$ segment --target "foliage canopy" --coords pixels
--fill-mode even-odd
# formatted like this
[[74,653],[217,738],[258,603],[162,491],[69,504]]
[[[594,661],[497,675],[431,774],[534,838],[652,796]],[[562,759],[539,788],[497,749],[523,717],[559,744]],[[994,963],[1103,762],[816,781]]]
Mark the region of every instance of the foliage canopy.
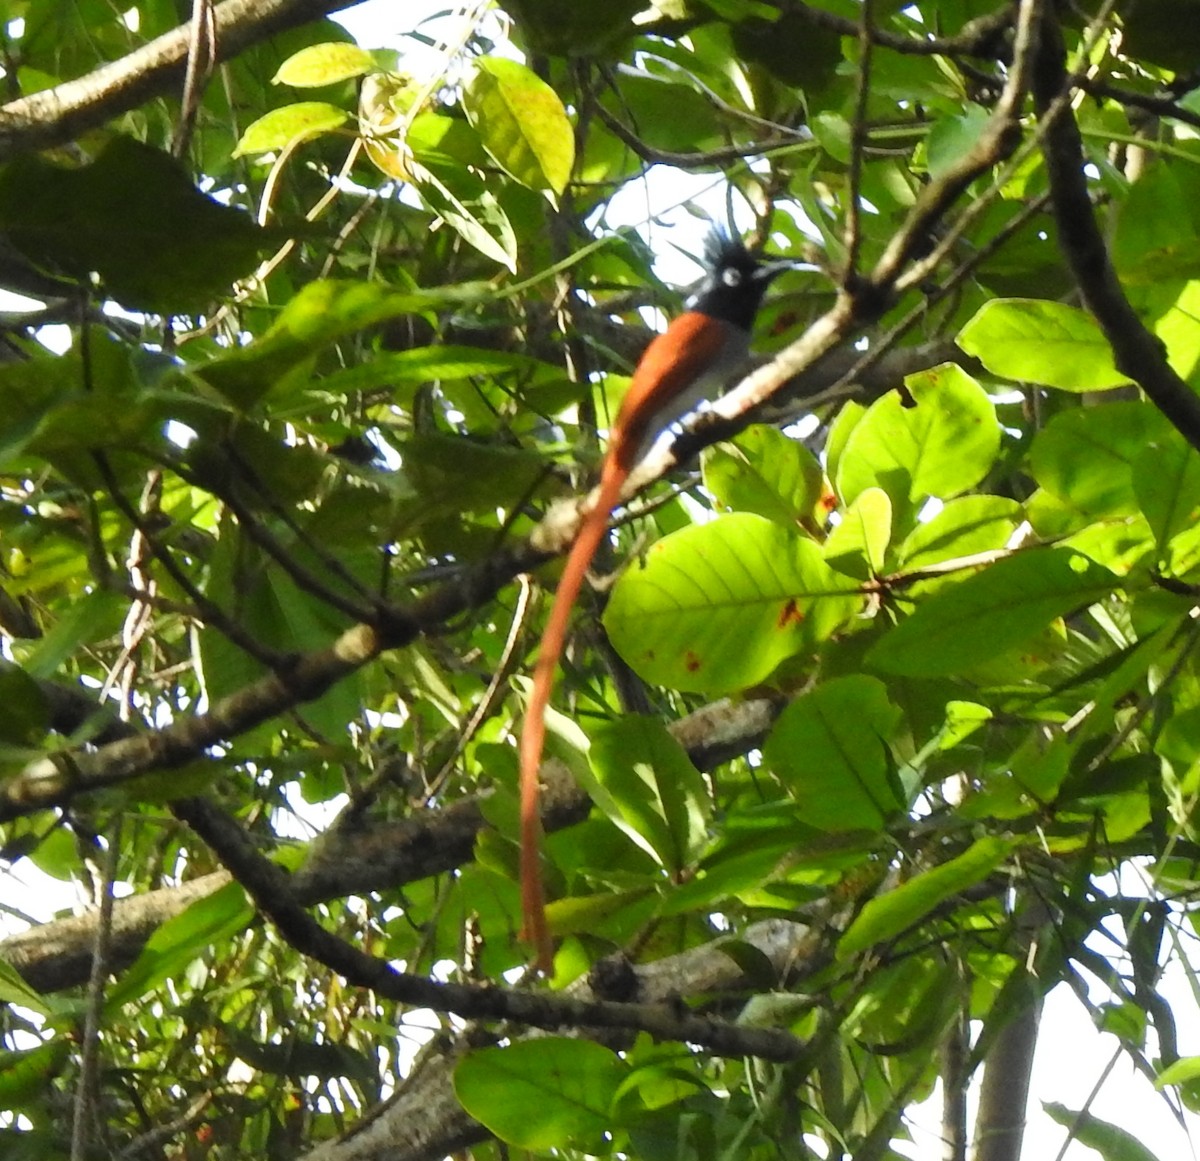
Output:
[[[1190,969],[1200,773],[1200,397],[1200,21],[1173,0],[1097,5],[749,0],[587,4],[518,0],[470,5],[440,42],[416,28],[391,49],[357,43],[312,0],[216,4],[212,22],[176,27],[177,5],[20,2],[6,6],[0,122],[0,283],[44,299],[45,311],[0,319],[0,820],[5,858],[87,886],[95,908],[1,940],[0,1152],[6,1157],[425,1158],[529,1152],[659,1159],[907,1156],[906,1110],[942,1083],[949,1157],[1016,1158],[1041,997],[1064,979],[1176,1110],[1196,1104],[1197,1059],[1179,1055],[1175,1009],[1155,990],[1169,958]],[[520,973],[514,736],[556,557],[572,538],[608,421],[657,317],[680,310],[685,290],[658,277],[655,258],[698,239],[629,206],[671,184],[670,169],[707,181],[746,238],[801,264],[778,281],[756,328],[757,367],[646,462],[601,566],[616,579],[586,596],[550,723],[545,874],[559,959],[548,986]],[[1104,1156],[1131,1156],[1138,1143],[1088,1109],[1049,1111]],[[415,1057],[412,1007],[436,1011],[439,1035]],[[960,1097],[982,1071],[983,1098],[973,1127]]]

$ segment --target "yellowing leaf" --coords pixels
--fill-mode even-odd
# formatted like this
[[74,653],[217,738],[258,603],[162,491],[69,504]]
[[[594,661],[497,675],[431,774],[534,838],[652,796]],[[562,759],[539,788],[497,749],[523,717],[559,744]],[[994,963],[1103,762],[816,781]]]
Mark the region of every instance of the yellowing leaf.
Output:
[[547,189],[561,194],[569,179],[574,165],[574,134],[564,106],[555,92],[526,66],[504,58],[485,58],[478,62],[478,71],[464,96],[464,105],[469,119],[478,132],[488,153],[517,181],[533,189]]
[[377,68],[376,62],[369,52],[352,43],[330,42],[308,46],[295,53],[282,64],[272,79],[274,84],[285,84],[295,87],[319,87],[362,75]]
[[297,102],[271,111],[248,126],[236,146],[232,156],[253,155],[280,150],[297,140],[321,135],[336,129],[349,119],[349,114],[336,106],[322,102]]

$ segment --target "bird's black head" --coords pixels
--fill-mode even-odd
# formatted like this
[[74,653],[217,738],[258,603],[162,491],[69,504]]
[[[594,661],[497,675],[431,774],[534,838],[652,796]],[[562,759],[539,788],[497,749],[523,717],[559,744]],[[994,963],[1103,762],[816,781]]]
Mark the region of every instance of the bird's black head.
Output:
[[796,264],[789,260],[764,260],[762,256],[750,254],[741,240],[715,228],[705,244],[706,277],[687,304],[688,309],[734,324],[745,330],[750,329],[770,281],[777,275]]

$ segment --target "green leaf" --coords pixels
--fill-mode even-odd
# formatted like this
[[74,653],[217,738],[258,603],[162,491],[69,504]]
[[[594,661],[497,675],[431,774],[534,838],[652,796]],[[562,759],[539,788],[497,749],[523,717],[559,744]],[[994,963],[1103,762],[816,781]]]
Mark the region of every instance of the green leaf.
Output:
[[930,175],[935,178],[959,161],[966,153],[975,148],[990,117],[988,110],[976,104],[968,104],[964,112],[948,117],[940,117],[929,131],[926,150]]
[[911,676],[930,677],[961,673],[1025,642],[1059,616],[1101,599],[1115,588],[1118,579],[1109,571],[1070,549],[1031,549],[1000,561],[925,600],[914,613],[884,636],[867,654],[867,662],[889,672]]
[[515,272],[518,248],[516,237],[510,222],[496,198],[480,177],[464,169],[453,171],[446,167],[438,176],[432,169],[423,169],[419,176],[414,175],[414,182],[424,202],[467,242],[486,256]]
[[504,351],[446,344],[376,354],[368,362],[322,377],[319,388],[323,392],[333,391],[340,394],[391,382],[409,382],[422,383],[451,379],[466,379],[481,376],[496,378],[507,375],[529,385],[561,382],[565,374],[561,368],[518,351]]
[[937,747],[942,750],[948,750],[958,745],[993,717],[993,711],[986,706],[974,702],[958,700],[951,700],[946,703],[946,720],[937,738]]
[[502,0],[500,7],[512,16],[519,29],[536,51],[558,55],[592,56],[602,51],[623,34],[631,34],[635,31],[630,22],[633,16],[645,7],[644,0],[613,0],[607,4],[565,3],[560,0]]
[[920,874],[892,890],[870,899],[839,941],[837,952],[838,958],[847,958],[906,931],[950,898],[987,877],[1016,847],[1017,841],[996,836],[985,836],[975,841],[967,851],[942,865]]
[[723,506],[738,511],[752,512],[779,523],[798,523],[810,518],[823,490],[823,473],[819,462],[803,443],[788,437],[774,427],[758,424],[739,434],[732,442],[719,444],[705,450],[702,463],[704,485]]
[[98,272],[108,293],[127,307],[167,314],[199,309],[256,265],[260,253],[276,236],[260,229],[249,214],[222,204],[198,191],[178,162],[165,153],[126,137],[115,137],[93,163],[79,168],[62,168],[33,153],[16,158],[0,174],[0,231],[35,264],[64,272],[84,282]]
[[45,735],[50,720],[45,695],[30,675],[16,665],[0,660],[0,741],[14,745],[34,745]]
[[957,366],[946,364],[905,379],[916,406],[905,406],[895,391],[874,402],[849,434],[837,468],[837,492],[849,504],[866,488],[876,486],[885,490],[900,514],[900,526],[927,496],[947,498],[971,488],[986,476],[999,450],[1000,430],[992,403],[980,385]]
[[536,190],[550,190],[560,195],[569,181],[574,164],[574,133],[564,106],[555,91],[526,66],[506,58],[495,56],[477,59],[477,72],[464,94],[463,103],[469,122],[477,130],[486,150],[507,173],[523,185]]
[[1196,23],[1197,8],[1194,0],[1147,0],[1131,10],[1124,23],[1123,50],[1135,57],[1143,57],[1154,65],[1159,65],[1176,72],[1183,72],[1192,67],[1200,51],[1200,29]]
[[798,803],[797,817],[807,824],[826,831],[877,830],[906,804],[894,777],[887,741],[900,722],[900,710],[889,701],[886,689],[878,679],[860,674],[831,679],[793,702],[784,710],[765,743],[764,755],[769,766]]
[[604,792],[604,802],[597,803],[609,813],[612,820],[672,874],[692,864],[706,841],[710,798],[703,778],[690,761],[682,746],[669,734],[660,719],[633,714],[591,730],[589,756],[596,780]]
[[164,980],[183,970],[191,961],[215,944],[242,931],[253,920],[254,910],[240,884],[231,882],[218,890],[195,901],[182,912],[167,921],[153,933],[135,962],[125,971],[106,997],[106,1003],[112,1011],[148,994]]
[[1169,424],[1150,403],[1121,401],[1088,408],[1075,408],[1055,415],[1035,437],[1030,453],[1031,470],[1038,483],[1055,496],[1084,513],[1096,515],[1128,515],[1139,509],[1132,482],[1132,465],[1147,445],[1171,439]]
[[612,1051],[590,1040],[543,1037],[500,1048],[487,1048],[473,1053],[460,1062],[454,1073],[455,1094],[468,1113],[504,1141],[518,1148],[541,1151],[574,1147],[587,1151],[588,1145],[599,1145],[612,1124],[612,1104],[619,1087],[628,1074],[628,1067]]
[[[409,479],[424,503],[446,503],[458,512],[491,512],[517,503],[528,496],[531,489],[544,474],[545,466],[541,456],[526,450],[471,441],[459,436],[428,434],[406,442],[401,449]],[[464,465],[469,459],[470,471],[464,473]]]
[[5,960],[0,959],[0,1000],[6,1004],[16,1004],[43,1016],[50,1016],[54,1009],[42,994],[30,986],[15,968]]
[[285,1033],[283,1042],[257,1040],[238,1027],[225,1025],[221,1029],[234,1055],[258,1071],[301,1081],[310,1078],[325,1081],[347,1076],[365,1084],[370,1084],[378,1075],[376,1066],[370,1055],[338,1042],[313,1042],[300,1035]]
[[817,26],[807,10],[776,11],[770,20],[751,20],[737,24],[731,31],[737,59],[762,65],[785,84],[803,91],[810,99],[835,80],[838,68],[843,62],[840,38],[834,29]]
[[1156,1155],[1126,1130],[1099,1118],[1087,1110],[1076,1112],[1059,1103],[1053,1102],[1041,1102],[1045,1112],[1057,1122],[1071,1130],[1072,1138],[1085,1146],[1098,1152],[1104,1161],[1157,1161]]
[[1131,470],[1134,495],[1154,534],[1155,540],[1161,554],[1178,534],[1194,529],[1200,520],[1200,455],[1181,438],[1169,438],[1146,446],[1134,459]]
[[732,22],[738,22],[753,19],[773,20],[779,16],[778,9],[758,0],[703,0],[704,6],[723,19]]
[[657,542],[649,551],[645,563],[628,568],[615,585],[603,622],[617,651],[643,679],[678,689],[716,693],[742,689],[766,678],[784,659],[827,638],[862,605],[854,584],[833,572],[822,560],[817,545],[787,529],[752,514],[732,514],[705,525],[685,528]]
[[854,400],[849,400],[838,412],[830,427],[825,449],[825,460],[829,479],[836,482],[840,477],[840,464],[853,431],[868,413],[868,409]]
[[998,299],[986,302],[961,331],[956,342],[965,352],[978,358],[990,372],[1008,379],[1039,384],[1075,392],[1100,391],[1125,385],[1131,381],[1117,370],[1111,348],[1097,323],[1089,313],[1061,303],[1037,299]]
[[272,79],[274,84],[284,84],[294,87],[319,87],[356,77],[375,70],[378,66],[372,54],[355,44],[342,42],[329,42],[307,46],[290,56],[279,68]]
[[250,407],[275,386],[285,383],[290,373],[302,369],[309,358],[340,338],[397,316],[473,300],[480,290],[474,286],[453,286],[425,291],[398,292],[381,283],[326,280],[309,283],[290,300],[272,326],[250,345],[194,368],[192,372],[241,407]]
[[231,154],[236,157],[282,150],[295,141],[321,135],[337,129],[349,119],[349,113],[327,102],[295,102],[273,110],[248,125]]
[[854,500],[826,541],[823,551],[825,560],[838,571],[863,581],[883,571],[885,554],[891,537],[892,509],[891,501],[882,489],[870,487],[862,491]]
[[1195,1080],[1200,1077],[1200,1056],[1189,1056],[1176,1060],[1161,1071],[1154,1080],[1154,1087],[1158,1089]]
[[71,1048],[68,1038],[60,1036],[31,1049],[19,1051],[0,1052],[0,1106],[8,1110],[18,1110],[36,1095],[44,1092],[63,1068]]
[[933,564],[1004,548],[1023,517],[1021,505],[1005,496],[973,495],[954,499],[946,503],[940,512],[930,520],[917,526],[899,547],[897,555],[905,571],[914,571]]

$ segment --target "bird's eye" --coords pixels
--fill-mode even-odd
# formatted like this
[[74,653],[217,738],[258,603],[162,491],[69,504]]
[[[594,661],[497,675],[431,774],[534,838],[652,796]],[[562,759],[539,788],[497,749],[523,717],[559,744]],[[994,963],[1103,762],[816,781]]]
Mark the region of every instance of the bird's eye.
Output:
[[730,267],[722,270],[720,274],[720,279],[723,285],[731,288],[740,285],[742,279],[742,275],[741,271],[735,268]]

